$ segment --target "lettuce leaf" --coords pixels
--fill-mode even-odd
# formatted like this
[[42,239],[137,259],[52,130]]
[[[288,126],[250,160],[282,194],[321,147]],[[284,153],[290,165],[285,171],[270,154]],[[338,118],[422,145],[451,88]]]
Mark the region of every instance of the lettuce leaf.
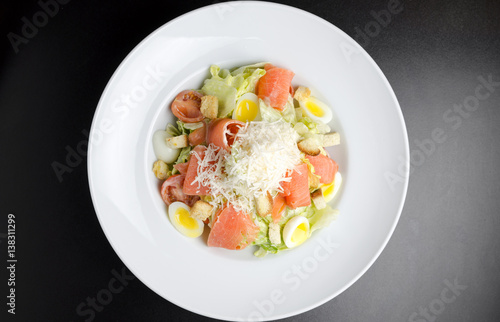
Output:
[[178,128],[181,134],[185,134],[188,135],[191,133],[191,129],[190,131],[186,126],[186,123],[183,122],[179,120],[178,119],[177,124]]
[[188,135],[191,133],[191,129],[190,131],[186,126],[186,123],[183,122],[179,120],[176,121],[177,127],[173,126],[175,125],[169,124],[167,125],[166,132],[173,136],[177,136],[185,134]]
[[234,87],[227,85],[224,81],[217,79],[212,78],[205,81],[205,85],[201,88],[206,95],[211,95],[217,97],[219,102],[219,106],[218,117],[221,118],[228,116],[234,109],[236,104],[236,97],[237,91]]
[[[266,254],[271,253],[275,254],[282,250],[288,249],[282,240],[281,243],[277,245],[271,243],[269,239],[268,234],[269,225],[272,219],[270,216],[264,218],[256,215],[253,217],[255,218],[254,222],[259,226],[260,230],[256,238],[253,243],[253,244],[261,247],[254,254],[255,256],[260,257],[264,257]],[[281,232],[284,226],[280,226]]]
[[[326,208],[319,210],[313,206],[300,207],[295,209],[287,209],[287,211],[279,222],[281,233],[282,234],[283,229],[287,222],[293,217],[298,216],[302,216],[308,219],[310,226],[310,234],[319,229],[329,226],[332,221],[336,219],[339,213],[338,209],[332,209],[328,204]],[[253,244],[261,247],[253,254],[258,257],[263,257],[270,253],[275,254],[288,248],[283,241],[277,245],[270,243],[268,236],[268,227],[270,220],[269,218],[255,217],[256,224],[260,227],[260,231]]]
[[320,210],[316,209],[311,215],[307,216],[310,224],[310,232],[312,233],[316,230],[326,227],[330,225],[332,221],[336,219],[339,213],[338,209],[334,209],[327,205],[326,207]]
[[237,68],[232,71],[231,72],[232,75],[237,75],[239,74],[251,72],[256,69],[263,69],[264,67],[268,62],[259,62],[261,63],[257,63],[249,65],[245,65]]
[[261,115],[262,120],[268,122],[274,122],[282,119],[281,113],[277,110],[268,105],[261,99],[259,99],[259,107]]
[[226,69],[220,69],[220,67],[216,65],[211,65],[210,70],[211,78],[205,80],[204,84],[201,90],[207,95],[217,96],[219,102],[219,117],[226,117],[234,110],[237,99],[246,93],[255,91],[255,87],[259,79],[265,74],[265,70],[254,66],[261,66],[263,63],[258,64],[243,66],[231,72]]
[[281,113],[282,118],[287,122],[292,124],[294,126],[297,121],[293,100],[293,96],[289,95],[288,100],[283,111]]
[[260,246],[258,250],[254,252],[254,256],[261,258],[267,255],[269,253],[263,248],[261,247]]
[[277,245],[275,245],[269,242],[266,243],[258,245],[262,248],[262,249],[266,251],[266,253],[270,253],[275,254],[283,250],[285,250],[289,248],[282,242],[281,244]]
[[167,133],[174,137],[182,134],[179,130],[178,128],[171,124],[168,124],[166,130]]
[[293,209],[287,208],[287,210],[280,220],[279,224],[282,228],[288,221],[288,220],[295,216],[299,215],[303,216],[307,218],[311,216],[314,212],[314,210],[313,206],[306,206],[304,207],[299,207],[295,209]]
[[303,123],[301,122],[297,122],[294,127],[294,129],[300,136],[304,136],[305,135],[309,132],[309,128]]
[[[179,156],[175,162],[174,165],[177,164],[184,163],[188,161],[190,154],[191,151],[193,147],[192,146],[188,146],[181,149]],[[172,173],[172,175],[177,174],[180,172],[175,168],[173,168]]]
[[280,111],[266,104],[263,100],[259,99],[259,107],[261,115],[263,121],[270,122],[274,122],[279,120],[283,120],[287,122],[292,124],[292,126],[297,122],[295,110],[293,103],[293,99],[290,94],[288,100],[283,111]]
[[300,122],[307,126],[307,129],[308,127],[310,133],[315,134],[325,134],[329,132],[330,132],[330,127],[327,125],[319,121],[314,121],[310,118],[306,116],[307,117],[303,117],[298,121]]
[[237,99],[238,99],[243,95],[250,92],[254,93],[255,92],[255,88],[259,79],[265,74],[265,70],[260,68],[258,68],[250,72],[239,74],[235,77],[238,78],[239,76],[242,80],[241,81],[236,88],[237,88]]
[[282,228],[292,217],[299,215],[305,217],[308,219],[310,226],[310,233],[316,230],[329,226],[330,223],[337,218],[339,212],[337,209],[333,209],[328,205],[323,209],[319,210],[311,204],[311,206],[301,207],[294,209],[288,209],[287,213],[283,216],[279,223]]
[[199,121],[201,122],[191,123],[183,123],[184,130],[185,129],[191,131],[193,131],[197,129],[202,127],[204,123],[204,121]]
[[268,233],[268,229],[269,221],[257,215],[254,215],[254,223],[256,223],[260,229],[258,234],[253,243],[257,245],[266,244],[264,243],[269,243]]

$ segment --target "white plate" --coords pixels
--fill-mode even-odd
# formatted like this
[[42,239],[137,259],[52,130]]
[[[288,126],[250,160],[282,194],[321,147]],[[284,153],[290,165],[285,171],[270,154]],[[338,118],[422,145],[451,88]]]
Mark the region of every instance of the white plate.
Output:
[[[268,320],[286,317],[309,310],[335,297],[357,280],[376,259],[390,238],[401,212],[408,184],[409,150],[405,125],[396,97],[382,72],[362,48],[338,28],[312,14],[288,6],[259,2],[235,2],[212,5],[190,12],[162,26],[143,41],[129,54],[114,74],[101,97],[92,125],[88,159],[89,181],[92,197],[101,226],[114,249],[130,270],[145,284],[164,298],[188,310],[210,317],[229,320]],[[344,185],[340,196],[332,204],[341,210],[340,218],[329,227],[317,232],[305,243],[296,249],[260,259],[252,255],[253,247],[239,252],[207,247],[203,239],[188,239],[179,234],[168,220],[165,206],[158,193],[158,183],[150,169],[155,159],[152,149],[152,133],[174,119],[167,107],[180,90],[200,87],[210,65],[215,63],[228,68],[261,61],[268,61],[295,71],[294,83],[310,86],[333,108],[334,117],[331,126],[342,134],[342,145],[328,150],[339,165],[344,178]]]

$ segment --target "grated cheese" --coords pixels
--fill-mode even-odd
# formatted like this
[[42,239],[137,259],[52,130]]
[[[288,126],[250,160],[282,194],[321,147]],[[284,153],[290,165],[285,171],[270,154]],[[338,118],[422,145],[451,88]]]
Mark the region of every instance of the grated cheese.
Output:
[[199,159],[197,173],[194,183],[210,187],[211,196],[206,200],[215,207],[221,206],[226,202],[232,203],[236,210],[241,210],[249,213],[254,211],[255,198],[268,192],[273,195],[283,191],[280,183],[291,179],[286,177],[287,172],[293,170],[301,161],[301,154],[297,147],[296,142],[299,136],[289,123],[280,120],[273,122],[250,122],[238,131],[230,153],[211,144],[210,144],[205,152],[205,156],[203,160],[194,152],[193,156]]

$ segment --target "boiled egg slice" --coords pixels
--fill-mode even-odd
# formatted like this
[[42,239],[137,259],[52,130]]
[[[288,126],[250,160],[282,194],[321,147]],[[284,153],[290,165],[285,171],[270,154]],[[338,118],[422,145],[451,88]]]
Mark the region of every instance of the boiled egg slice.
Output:
[[335,175],[333,182],[329,184],[325,184],[321,186],[322,191],[325,202],[328,202],[332,200],[337,194],[341,186],[342,182],[342,175],[338,171]]
[[258,121],[261,119],[259,105],[259,101],[257,95],[250,93],[246,93],[239,98],[236,104],[236,107],[233,112],[232,118],[244,122]]
[[168,209],[168,213],[170,220],[174,226],[179,232],[188,237],[193,238],[199,237],[203,232],[204,228],[204,224],[201,220],[195,219],[190,216],[190,207],[185,204],[181,202],[176,201],[169,205]]
[[304,114],[311,118],[311,119],[315,121],[319,121],[326,124],[330,122],[333,117],[331,109],[326,104],[322,102],[318,99],[310,95],[307,99],[299,101],[300,106]]
[[299,215],[290,219],[285,226],[283,230],[283,239],[285,244],[288,248],[292,248],[297,246],[301,244],[306,240],[307,240],[310,234],[310,228],[309,221],[304,217]]
[[165,139],[172,136],[164,130],[157,130],[153,135],[153,148],[155,155],[157,159],[163,161],[168,164],[176,161],[180,153],[180,149],[173,149],[166,145]]

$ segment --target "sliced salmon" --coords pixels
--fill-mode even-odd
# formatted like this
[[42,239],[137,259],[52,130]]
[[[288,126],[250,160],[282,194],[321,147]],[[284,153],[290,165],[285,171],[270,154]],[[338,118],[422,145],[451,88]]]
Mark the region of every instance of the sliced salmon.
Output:
[[279,222],[286,207],[286,199],[284,195],[280,193],[279,192],[273,200],[272,217],[274,223],[278,223]]
[[205,186],[199,182],[195,182],[196,177],[198,173],[198,167],[199,161],[203,160],[205,155],[206,147],[201,145],[197,145],[193,150],[189,159],[187,169],[186,175],[183,187],[184,194],[189,195],[208,195],[210,191],[209,187]]
[[260,78],[257,85],[257,89],[258,97],[275,109],[282,111],[287,103],[292,81],[294,74],[292,71],[282,68],[275,67],[270,64],[265,65],[266,74]]
[[285,197],[287,205],[293,209],[298,207],[309,206],[311,203],[309,188],[308,175],[308,169],[306,164],[304,162],[296,167],[292,173],[292,179],[290,183],[289,190],[289,195]]
[[184,162],[186,163],[181,163],[173,165],[174,168],[178,170],[181,175],[186,175],[188,167],[188,162]]
[[[280,184],[284,192],[282,193],[285,197],[289,195],[290,193],[290,181],[281,181],[281,184]],[[286,178],[291,178],[292,171],[289,170],[286,175]]]
[[320,183],[329,184],[333,182],[335,175],[338,170],[338,166],[336,162],[330,158],[321,154],[315,156],[305,156],[313,166],[315,175],[320,176]]
[[252,220],[249,214],[241,211],[237,212],[232,205],[227,205],[216,213],[216,218],[213,224],[209,235],[207,244],[211,247],[219,247],[232,250],[238,250],[243,249],[254,241],[259,231],[259,229]]
[[265,71],[268,71],[269,69],[276,68],[273,64],[270,63],[266,63],[264,66]]
[[205,143],[206,139],[207,130],[207,126],[205,122],[203,122],[203,126],[195,130],[191,133],[189,134],[188,139],[190,145],[193,146],[197,146],[197,145]]
[[224,118],[225,119],[216,119],[210,122],[208,127],[207,138],[207,143],[211,144],[229,151],[231,146],[234,142],[235,137],[240,128],[244,127],[246,125],[243,122],[236,120]]

